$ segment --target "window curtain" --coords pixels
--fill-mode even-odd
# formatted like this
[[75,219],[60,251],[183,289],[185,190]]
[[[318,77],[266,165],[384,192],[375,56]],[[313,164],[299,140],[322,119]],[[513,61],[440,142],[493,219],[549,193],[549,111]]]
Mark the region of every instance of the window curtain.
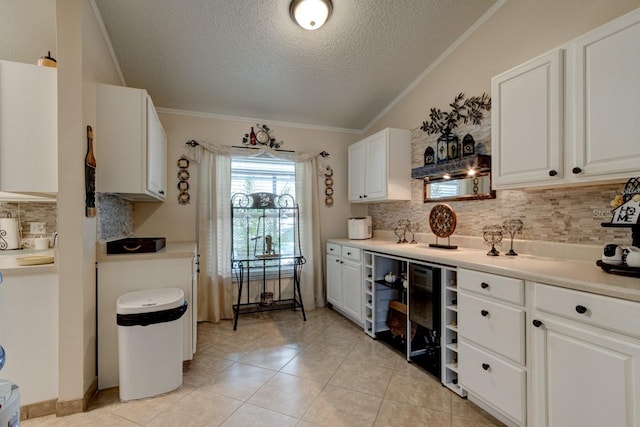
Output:
[[233,289],[231,263],[231,208],[230,204],[231,172],[231,156],[248,157],[268,155],[277,158],[294,161],[296,166],[296,197],[300,213],[300,236],[302,253],[306,260],[302,270],[301,285],[302,299],[306,309],[324,306],[326,301],[323,279],[320,210],[317,157],[317,153],[296,153],[276,151],[266,147],[254,150],[201,143],[195,155],[190,156],[199,164],[198,225],[198,243],[200,258],[200,270],[198,288],[198,321],[217,322],[221,319],[233,319]]
[[324,258],[322,249],[318,173],[317,157],[296,161],[296,196],[300,213],[300,225],[302,253],[307,261],[302,271],[301,290],[303,301],[305,307],[322,307],[326,305],[326,294],[323,284],[323,272],[322,263]]
[[199,153],[199,172],[198,223],[198,240],[200,271],[198,283],[198,321],[204,321],[217,322],[221,319],[233,318],[232,303],[231,242],[230,213],[230,199],[228,195],[231,183],[230,164],[230,156],[212,150],[201,149]]

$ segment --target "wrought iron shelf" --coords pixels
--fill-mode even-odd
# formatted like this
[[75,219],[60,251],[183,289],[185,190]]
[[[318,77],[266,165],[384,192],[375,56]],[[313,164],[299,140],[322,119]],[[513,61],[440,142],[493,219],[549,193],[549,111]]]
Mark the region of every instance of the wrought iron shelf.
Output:
[[[287,194],[277,195],[272,193],[261,192],[249,194],[239,193],[232,195],[231,204],[232,240],[233,244],[231,264],[234,283],[237,287],[237,298],[232,306],[234,314],[233,330],[237,329],[238,317],[243,314],[285,309],[301,310],[302,318],[306,321],[300,286],[302,268],[306,261],[301,252],[299,221],[299,208],[293,197]],[[289,282],[293,285],[293,297],[285,297],[285,289],[290,287]],[[283,230],[283,224],[288,224],[292,227],[288,232]]]
[[491,164],[491,155],[475,154],[476,155],[466,156],[458,159],[412,168],[411,175],[413,179],[423,179],[427,178],[432,181],[442,180],[445,173],[448,173],[452,179],[464,177],[468,177],[468,171],[472,168],[479,174],[490,172]]

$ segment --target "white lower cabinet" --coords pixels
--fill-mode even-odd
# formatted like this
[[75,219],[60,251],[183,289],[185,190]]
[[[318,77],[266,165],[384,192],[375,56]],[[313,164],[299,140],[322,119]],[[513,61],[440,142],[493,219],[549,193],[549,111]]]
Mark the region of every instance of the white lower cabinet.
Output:
[[181,288],[189,307],[183,317],[183,360],[191,360],[195,351],[196,342],[197,300],[197,285],[194,281],[194,257],[159,258],[155,259],[137,259],[138,254],[132,255],[111,255],[118,260],[98,262],[98,282],[97,286],[98,310],[97,321],[98,361],[98,390],[117,386],[119,382],[118,341],[116,317],[116,301],[119,296],[128,292],[159,288]]
[[362,266],[362,250],[357,248],[327,243],[327,300],[337,310],[359,324],[362,324],[363,295]]
[[[59,350],[58,337],[59,306],[58,299],[58,276],[56,272],[37,274],[25,274],[24,269],[22,274],[4,276],[4,280],[0,281],[0,343],[6,351],[6,362],[0,374],[0,378],[14,381],[20,387],[20,405],[26,405],[54,400],[58,398],[58,354]],[[0,398],[0,409],[3,402]]]
[[640,338],[640,304],[597,295],[532,283],[533,306],[531,326],[533,401],[535,409],[532,425],[555,427],[640,426]]
[[524,282],[520,280],[471,270],[459,269],[457,274],[458,288],[457,309],[459,343],[458,356],[459,382],[472,400],[476,400],[495,410],[500,417],[511,425],[524,426],[527,422],[527,378],[525,329],[526,309],[524,305]]
[[521,424],[526,424],[526,372],[524,368],[504,360],[491,352],[483,350],[465,340],[461,340],[459,347],[460,356],[459,365],[459,373],[464,388],[470,392],[475,393],[488,403],[494,406]]

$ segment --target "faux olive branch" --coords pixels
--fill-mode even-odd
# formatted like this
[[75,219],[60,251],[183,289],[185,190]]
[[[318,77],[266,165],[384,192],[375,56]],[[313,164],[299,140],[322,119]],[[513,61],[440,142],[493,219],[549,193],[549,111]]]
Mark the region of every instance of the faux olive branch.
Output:
[[461,120],[464,123],[471,123],[475,125],[479,125],[483,117],[483,110],[490,111],[491,107],[491,99],[485,92],[480,96],[471,97],[465,100],[465,93],[459,93],[450,105],[452,111],[444,112],[437,108],[431,108],[429,114],[429,120],[423,122],[421,129],[429,134],[442,133],[447,129],[452,130],[456,128]]

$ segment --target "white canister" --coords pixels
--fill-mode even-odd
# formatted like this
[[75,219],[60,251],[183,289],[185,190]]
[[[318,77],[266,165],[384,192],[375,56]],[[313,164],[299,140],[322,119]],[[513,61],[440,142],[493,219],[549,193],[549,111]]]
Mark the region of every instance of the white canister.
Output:
[[43,249],[47,249],[49,248],[50,238],[48,237],[35,237],[34,240],[34,249],[42,250]]
[[20,247],[20,243],[18,227],[18,222],[16,218],[0,218],[0,250],[6,250],[17,249]]

